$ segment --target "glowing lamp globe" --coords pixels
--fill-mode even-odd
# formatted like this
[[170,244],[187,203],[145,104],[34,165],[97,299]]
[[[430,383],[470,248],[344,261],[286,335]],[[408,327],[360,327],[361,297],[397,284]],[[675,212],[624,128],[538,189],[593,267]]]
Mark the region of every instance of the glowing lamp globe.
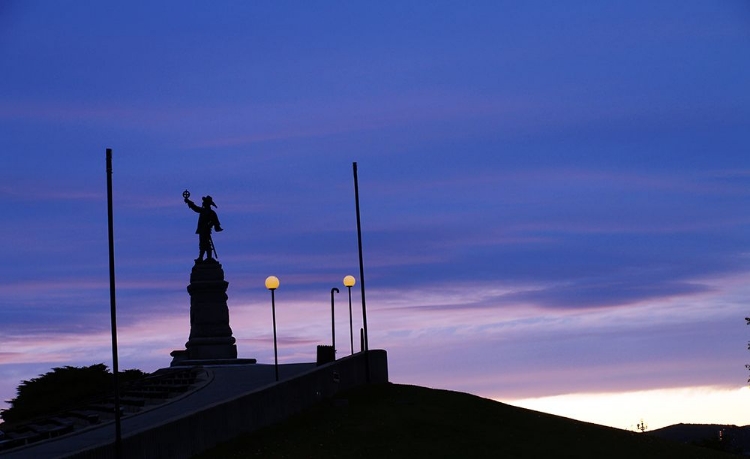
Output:
[[279,286],[279,279],[275,276],[269,276],[265,281],[265,287],[270,290],[274,290],[278,288]]
[[344,277],[343,282],[344,286],[349,287],[351,287],[355,285],[356,281],[354,277],[350,275],[348,275]]

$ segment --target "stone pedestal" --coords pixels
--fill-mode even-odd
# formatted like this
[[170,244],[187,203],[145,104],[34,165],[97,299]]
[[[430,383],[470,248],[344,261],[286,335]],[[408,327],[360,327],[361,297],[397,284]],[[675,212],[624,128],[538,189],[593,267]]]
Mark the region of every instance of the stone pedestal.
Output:
[[214,260],[208,260],[196,263],[191,270],[190,284],[187,288],[190,298],[190,334],[184,350],[177,350],[170,353],[173,357],[172,366],[178,365],[214,363],[254,363],[255,359],[244,359],[237,361],[237,350],[229,323],[229,313],[227,303],[228,297],[226,293],[229,284],[224,279],[224,274],[221,264]]

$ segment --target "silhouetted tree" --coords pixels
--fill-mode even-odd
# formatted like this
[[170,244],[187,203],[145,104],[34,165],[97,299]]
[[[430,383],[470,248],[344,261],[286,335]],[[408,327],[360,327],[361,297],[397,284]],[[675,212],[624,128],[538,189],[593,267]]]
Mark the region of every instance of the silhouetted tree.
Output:
[[[32,379],[22,381],[17,389],[17,396],[13,399],[6,402],[12,406],[0,412],[0,416],[6,422],[17,422],[33,418],[42,415],[76,407],[76,405],[96,397],[103,397],[112,393],[113,376],[105,364],[101,363],[85,367],[75,367],[69,366],[54,368],[49,372]],[[120,373],[120,384],[141,378],[147,374],[139,370],[127,370]]]

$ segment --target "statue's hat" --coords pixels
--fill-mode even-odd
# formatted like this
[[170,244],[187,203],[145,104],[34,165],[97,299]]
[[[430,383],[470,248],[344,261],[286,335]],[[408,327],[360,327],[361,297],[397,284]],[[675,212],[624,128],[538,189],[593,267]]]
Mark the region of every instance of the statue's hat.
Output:
[[212,197],[209,195],[202,198],[202,200],[204,205],[207,204],[210,206],[218,207],[213,201]]

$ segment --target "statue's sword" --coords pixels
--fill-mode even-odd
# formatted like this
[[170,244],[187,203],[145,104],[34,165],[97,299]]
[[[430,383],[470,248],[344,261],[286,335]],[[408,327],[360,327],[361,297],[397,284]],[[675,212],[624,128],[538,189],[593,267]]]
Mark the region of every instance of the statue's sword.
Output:
[[208,237],[210,244],[212,252],[213,250],[214,258],[217,259],[218,259],[218,255],[217,255],[213,241],[211,236],[209,234],[209,239]]

